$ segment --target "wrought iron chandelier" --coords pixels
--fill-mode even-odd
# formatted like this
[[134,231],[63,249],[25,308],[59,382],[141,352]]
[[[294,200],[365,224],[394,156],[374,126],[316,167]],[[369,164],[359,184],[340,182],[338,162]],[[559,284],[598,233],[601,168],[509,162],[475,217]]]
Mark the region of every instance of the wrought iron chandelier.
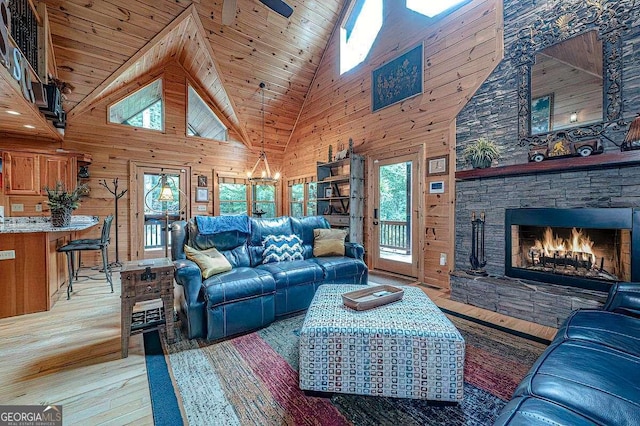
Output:
[[[281,173],[277,172],[272,176],[271,171],[266,154],[264,146],[265,144],[265,102],[264,93],[265,83],[261,82],[259,86],[262,91],[262,107],[261,111],[262,117],[262,135],[261,150],[259,157],[251,171],[247,173],[248,179],[250,182],[259,183],[274,183],[278,181]],[[264,164],[264,168],[259,176],[253,176],[262,160]]]

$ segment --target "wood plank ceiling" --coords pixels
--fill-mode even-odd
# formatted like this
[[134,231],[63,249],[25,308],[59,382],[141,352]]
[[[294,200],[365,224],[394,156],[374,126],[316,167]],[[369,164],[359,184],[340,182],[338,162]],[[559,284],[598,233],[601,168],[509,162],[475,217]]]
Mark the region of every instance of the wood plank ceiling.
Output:
[[59,78],[76,86],[64,105],[71,121],[94,102],[114,92],[148,72],[174,59],[184,67],[205,99],[239,140],[250,146],[259,147],[262,140],[262,98],[258,83],[265,82],[265,143],[267,151],[284,152],[331,34],[340,16],[346,0],[286,0],[294,10],[293,15],[287,19],[273,12],[257,0],[238,0],[234,22],[229,27],[222,24],[222,0],[45,0],[48,10]]

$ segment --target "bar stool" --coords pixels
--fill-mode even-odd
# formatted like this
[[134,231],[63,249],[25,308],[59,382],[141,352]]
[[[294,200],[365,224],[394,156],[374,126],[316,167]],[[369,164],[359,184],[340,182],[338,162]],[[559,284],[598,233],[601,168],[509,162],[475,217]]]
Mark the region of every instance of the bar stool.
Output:
[[[69,281],[67,289],[67,299],[70,300],[70,295],[73,290],[72,286],[74,274],[77,280],[77,272],[75,269],[75,253],[79,251],[79,257],[83,251],[96,250],[100,250],[102,255],[103,267],[107,281],[110,285],[112,294],[114,291],[108,259],[108,245],[110,241],[110,231],[113,215],[109,214],[104,220],[100,239],[84,239],[72,240],[65,245],[58,248],[56,251],[66,253],[69,275]],[[78,271],[80,268],[80,264],[78,264]]]

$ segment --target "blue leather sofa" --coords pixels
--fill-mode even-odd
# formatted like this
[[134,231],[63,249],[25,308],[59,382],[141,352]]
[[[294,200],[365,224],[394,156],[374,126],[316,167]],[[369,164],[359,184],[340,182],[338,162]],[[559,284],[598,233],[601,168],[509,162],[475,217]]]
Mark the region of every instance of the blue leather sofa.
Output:
[[618,283],[611,288],[608,299],[602,310],[579,310],[572,313],[564,323],[551,344],[540,357],[516,389],[512,399],[503,409],[494,425],[640,425],[640,283]]
[[[186,324],[188,337],[215,340],[261,328],[273,322],[275,318],[307,309],[318,287],[324,283],[367,284],[369,270],[363,260],[364,250],[361,244],[345,243],[345,256],[313,257],[314,228],[330,228],[329,223],[321,216],[300,218],[284,217],[269,219],[249,219],[249,234],[237,231],[228,231],[204,236],[199,232],[196,220],[174,222],[172,228],[172,257],[176,268],[175,277],[178,287],[179,315]],[[296,234],[303,242],[303,260],[262,264],[264,238],[269,235],[289,235]],[[193,262],[185,258],[184,244],[199,250],[215,247],[231,262],[233,270],[210,277],[203,282],[200,268]]]

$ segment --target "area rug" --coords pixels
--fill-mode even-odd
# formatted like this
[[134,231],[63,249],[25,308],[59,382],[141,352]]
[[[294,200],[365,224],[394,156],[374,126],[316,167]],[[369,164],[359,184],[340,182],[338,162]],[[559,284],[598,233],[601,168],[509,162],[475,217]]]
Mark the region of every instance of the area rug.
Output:
[[[162,336],[162,344],[167,355],[169,372],[182,407],[185,423],[192,425],[459,425],[491,425],[519,382],[546,346],[533,341],[456,317],[449,317],[463,335],[466,342],[464,401],[460,404],[452,406],[434,404],[427,401],[335,394],[329,398],[306,396],[298,387],[298,334],[305,316],[302,315],[278,321],[259,331],[212,345],[200,340],[188,340],[179,336],[175,343],[169,345]],[[161,402],[168,395],[156,394],[151,390],[156,424],[165,423],[164,415],[156,410],[156,404],[166,410],[167,406]],[[168,377],[167,373],[154,370],[163,368],[161,362],[148,364],[149,374],[158,377]]]

